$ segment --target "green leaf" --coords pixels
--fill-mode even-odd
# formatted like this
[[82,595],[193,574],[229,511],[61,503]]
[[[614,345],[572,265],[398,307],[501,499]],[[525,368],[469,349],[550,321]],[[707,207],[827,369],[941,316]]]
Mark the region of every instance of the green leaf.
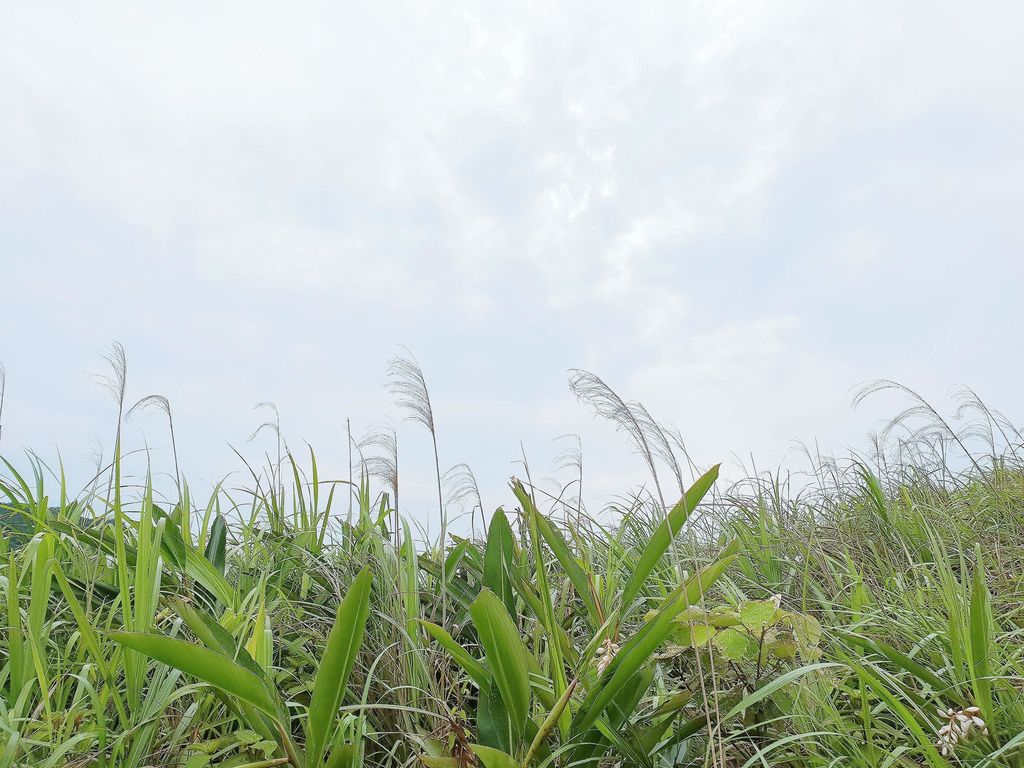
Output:
[[364,567],[337,608],[335,621],[317,671],[308,713],[307,742],[307,759],[310,765],[322,765],[324,748],[331,729],[335,722],[340,702],[362,641],[370,610],[369,606],[372,575],[368,567]]
[[279,713],[275,702],[263,679],[236,663],[226,656],[197,644],[157,634],[126,632],[113,632],[109,637],[120,644],[195,677],[250,704],[257,709],[278,721]]
[[214,519],[210,529],[204,554],[206,558],[220,574],[224,574],[226,563],[226,547],[227,523],[219,512]]
[[536,524],[540,534],[546,542],[573,585],[577,595],[585,605],[592,622],[592,628],[596,628],[604,622],[603,613],[594,594],[592,581],[572,554],[567,543],[555,526],[535,509],[532,500],[519,480],[513,484],[514,493],[524,506],[524,510],[536,513]]
[[512,739],[510,717],[497,686],[493,684],[487,688],[481,690],[478,704],[477,717],[478,736],[481,742],[488,746],[507,751],[511,749]]
[[747,601],[740,606],[740,618],[743,625],[753,633],[758,633],[773,623],[779,611],[777,602],[772,599],[767,600]]
[[477,744],[471,744],[470,747],[474,754],[478,757],[484,768],[519,768],[517,761],[503,751],[486,746]]
[[483,589],[469,609],[486,655],[486,660],[502,698],[508,710],[517,734],[522,734],[529,712],[530,690],[527,653],[517,629],[505,607],[495,594],[488,589]]
[[456,544],[449,553],[444,562],[444,570],[445,578],[450,580],[457,571],[471,543],[468,539],[463,539]]
[[622,648],[600,678],[596,687],[592,689],[578,711],[573,723],[573,731],[578,734],[589,728],[619,692],[651,657],[675,626],[674,620],[678,614],[700,598],[734,560],[734,543],[725,549],[725,556],[704,568],[666,597],[654,619],[645,624]]
[[466,672],[482,691],[491,684],[491,677],[486,668],[478,661],[443,628],[426,620],[419,620],[420,625],[443,647],[447,650],[452,657]]
[[715,465],[695,482],[685,493],[683,497],[668,513],[665,520],[658,526],[641,555],[623,590],[621,603],[624,611],[631,604],[657,563],[667,550],[674,536],[679,533],[691,513],[713,484],[718,477],[720,465]]
[[719,632],[714,639],[715,645],[726,658],[733,661],[742,661],[757,658],[759,648],[758,643],[744,631],[733,627],[729,627]]
[[792,670],[774,679],[751,693],[734,706],[723,718],[723,722],[730,719],[744,710],[806,674],[816,671],[840,666],[839,664],[827,662],[819,662]]
[[954,686],[923,665],[880,640],[864,637],[840,630],[839,635],[845,640],[864,650],[875,653],[886,658],[898,667],[909,673],[930,687],[937,693],[946,698],[953,700],[962,706],[966,706],[967,702],[958,694]]
[[798,653],[798,646],[791,632],[780,632],[777,630],[772,630],[765,635],[765,641],[766,650],[777,658],[787,660],[795,659]]
[[[547,574],[541,537],[538,528],[538,521],[542,518],[527,494],[522,500],[528,510],[530,534],[533,549],[537,588],[540,594],[542,611],[541,618],[547,634],[547,647],[549,658],[549,672],[554,696],[561,698],[567,686],[563,657],[560,648],[559,630],[561,627],[556,617],[547,578]],[[571,717],[568,710],[563,714],[560,724],[563,734],[568,734]]]
[[184,554],[184,570],[192,578],[208,590],[224,605],[231,608],[236,608],[237,598],[237,592],[223,575],[223,568],[219,569],[211,561],[194,549],[188,547]]
[[334,747],[326,764],[327,768],[356,768],[359,764],[359,745],[355,744],[341,744]]
[[212,617],[179,600],[175,600],[172,605],[192,631],[196,638],[207,647],[215,651],[219,651],[258,676],[263,677],[265,672],[254,660],[244,646],[240,644],[235,637]]
[[990,730],[995,729],[995,714],[991,687],[990,655],[993,651],[991,600],[987,585],[980,545],[975,546],[975,562],[970,603],[970,642],[972,682],[976,701]]
[[509,574],[509,570],[514,562],[515,550],[515,539],[504,511],[499,507],[491,518],[488,530],[486,547],[484,552],[483,585],[499,597],[510,615],[515,613],[515,599]]
[[868,666],[850,665],[857,673],[862,682],[872,689],[886,704],[890,710],[900,718],[907,729],[915,738],[928,764],[934,768],[945,768],[949,763],[941,756],[933,743],[933,735],[925,732],[914,715],[888,688],[883,681]]

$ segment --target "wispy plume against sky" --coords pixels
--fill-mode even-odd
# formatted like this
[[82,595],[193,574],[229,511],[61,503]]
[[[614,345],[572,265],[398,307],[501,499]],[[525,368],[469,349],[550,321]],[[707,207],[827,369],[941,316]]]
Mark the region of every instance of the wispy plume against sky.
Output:
[[[385,363],[402,343],[416,352],[431,386],[443,464],[472,463],[490,508],[508,499],[503,485],[524,448],[535,474],[549,470],[563,432],[582,434],[593,504],[643,477],[623,439],[572,400],[565,369],[586,367],[681,430],[697,464],[753,454],[763,468],[785,460],[795,440],[857,447],[880,413],[849,410],[849,388],[865,379],[886,375],[941,401],[950,384],[967,383],[1011,416],[1024,416],[1019,394],[1024,179],[1024,12],[1019,3],[744,2],[410,4],[266,3],[6,3],[0,13],[0,355],[9,375],[2,452],[31,447],[52,459],[58,446],[73,476],[85,479],[93,440],[111,445],[114,408],[88,377],[111,339],[122,340],[129,353],[129,399],[164,393],[175,408],[184,470],[198,485],[238,466],[228,442],[253,455],[269,446],[245,441],[260,420],[251,406],[271,399],[293,444],[307,438],[336,475],[345,473],[345,418],[358,431],[394,411],[383,388]],[[403,427],[399,437],[409,511],[431,499],[426,435]],[[133,419],[127,438],[152,448],[155,469],[168,470],[169,447],[157,416]]]

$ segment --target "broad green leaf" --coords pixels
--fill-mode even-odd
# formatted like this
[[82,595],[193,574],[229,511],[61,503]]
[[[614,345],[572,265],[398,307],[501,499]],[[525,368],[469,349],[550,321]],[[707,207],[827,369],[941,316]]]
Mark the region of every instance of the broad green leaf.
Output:
[[601,713],[641,667],[649,662],[650,658],[674,627],[674,620],[679,613],[701,597],[734,560],[734,543],[725,549],[726,555],[703,569],[665,598],[655,618],[645,624],[621,649],[582,704],[573,723],[573,732],[580,733],[591,727]]
[[771,598],[767,600],[747,601],[740,606],[740,618],[743,625],[752,632],[759,633],[773,623],[779,611],[777,602]]
[[256,675],[222,654],[199,645],[179,639],[151,633],[115,632],[109,635],[114,641],[192,676],[242,700],[275,719],[279,719],[278,708],[264,681]]
[[714,636],[716,632],[715,628],[704,624],[694,624],[692,625],[683,625],[684,632],[688,635],[689,644],[693,649],[704,647]]
[[586,607],[592,622],[592,629],[599,626],[604,622],[603,614],[593,590],[593,583],[571,552],[564,538],[551,522],[537,511],[521,482],[516,481],[513,487],[515,494],[522,504],[532,512],[536,512],[537,528],[573,585],[578,596]]
[[743,630],[731,626],[720,631],[714,638],[714,644],[727,659],[734,661],[742,661],[756,658],[758,654],[758,643]]
[[318,668],[309,709],[307,735],[307,760],[309,765],[321,765],[324,757],[323,751],[337,716],[338,708],[361,643],[369,615],[370,591],[373,576],[368,567],[364,567],[350,587],[347,594],[338,607],[333,627],[328,637],[326,647]]
[[490,589],[483,589],[469,609],[486,655],[486,661],[511,718],[517,734],[521,734],[529,714],[530,690],[527,653],[517,629],[504,605]]
[[499,507],[490,520],[484,554],[484,566],[483,585],[494,593],[505,606],[510,615],[515,613],[515,599],[509,575],[509,570],[513,564],[515,553],[515,539],[504,511]]
[[496,684],[492,684],[487,688],[481,690],[478,703],[477,716],[478,737],[483,744],[506,752],[510,750],[514,741],[509,713]]
[[491,677],[486,668],[478,661],[443,628],[426,620],[419,620],[420,625],[440,644],[445,648],[452,657],[466,672],[482,691],[491,684]]
[[625,586],[622,593],[622,605],[624,612],[637,595],[657,563],[669,547],[674,536],[680,532],[689,516],[714,483],[718,476],[720,465],[715,465],[695,482],[685,493],[682,498],[668,513],[649,540]]
[[484,768],[520,768],[516,760],[504,752],[484,745],[476,744],[471,744],[470,748],[482,764]]
[[226,548],[227,526],[226,522],[221,514],[217,512],[210,529],[204,554],[206,558],[220,574],[224,574],[226,562]]

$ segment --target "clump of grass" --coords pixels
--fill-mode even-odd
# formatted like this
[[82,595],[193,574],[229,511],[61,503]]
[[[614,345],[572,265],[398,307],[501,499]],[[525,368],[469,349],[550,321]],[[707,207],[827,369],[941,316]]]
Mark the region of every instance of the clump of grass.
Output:
[[[594,375],[574,370],[569,384],[582,401],[623,429],[648,466],[650,486],[622,495],[612,515],[590,516],[583,498],[583,457],[577,441],[558,460],[570,479],[555,496],[513,477],[509,505],[474,523],[484,504],[468,463],[441,472],[434,409],[422,371],[410,355],[392,362],[388,378],[397,402],[433,438],[441,536],[417,542],[399,507],[398,436],[391,426],[375,426],[359,441],[348,436],[354,464],[348,480],[324,481],[314,453],[292,454],[275,407],[261,429],[273,430],[277,449],[260,465],[245,460],[245,484],[219,484],[201,499],[180,472],[175,446],[173,498],[159,499],[148,477],[137,484],[125,477],[122,420],[151,408],[166,416],[174,444],[171,400],[151,394],[129,409],[127,355],[116,345],[109,357],[117,425],[112,459],[80,495],[68,495],[65,476],[31,455],[26,474],[8,462],[0,486],[0,614],[0,768],[19,766],[427,766],[432,768],[613,765],[634,766],[1021,766],[1024,762],[1024,662],[1020,653],[1024,490],[1020,433],[969,390],[956,391],[957,413],[950,419],[903,387],[910,406],[879,435],[871,456],[813,457],[807,483],[776,473],[722,487],[717,466],[701,472],[686,454],[681,437]],[[460,502],[474,515],[469,538],[451,534],[446,509]],[[884,382],[862,390],[860,396],[898,386]]]

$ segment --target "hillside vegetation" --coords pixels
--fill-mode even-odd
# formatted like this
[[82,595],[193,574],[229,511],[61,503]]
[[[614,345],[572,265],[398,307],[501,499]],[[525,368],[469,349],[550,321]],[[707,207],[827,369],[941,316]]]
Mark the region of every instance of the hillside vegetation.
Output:
[[[424,543],[401,505],[395,434],[381,429],[354,443],[354,482],[323,481],[313,453],[293,454],[272,421],[280,450],[264,467],[244,466],[248,482],[198,495],[172,466],[175,492],[168,500],[122,476],[121,426],[127,411],[124,353],[114,348],[111,387],[118,408],[115,456],[83,493],[72,496],[61,473],[34,458],[27,473],[8,462],[0,486],[0,614],[0,766],[302,766],[553,767],[582,766],[801,766],[862,768],[1024,766],[1024,603],[1024,484],[1019,433],[965,389],[951,423],[906,389],[908,408],[878,436],[870,457],[813,460],[813,473],[798,485],[781,476],[759,476],[723,488],[717,465],[697,469],[676,437],[638,404],[623,401],[593,375],[576,371],[569,382],[583,403],[618,426],[651,471],[612,508],[593,515],[580,498],[582,456],[569,452],[563,469],[575,474],[556,496],[524,477],[509,481],[515,504],[483,515],[469,468],[437,473],[441,537]],[[390,367],[390,390],[415,423],[434,436],[434,417],[425,381],[413,360],[402,359]],[[474,511],[474,536],[451,531],[446,510],[457,502]],[[173,426],[168,400],[150,395],[136,407],[159,409]]]

